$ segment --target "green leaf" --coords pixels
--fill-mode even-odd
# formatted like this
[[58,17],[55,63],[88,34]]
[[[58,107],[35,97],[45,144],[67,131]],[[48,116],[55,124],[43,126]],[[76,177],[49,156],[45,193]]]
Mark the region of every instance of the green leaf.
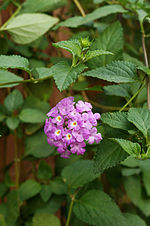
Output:
[[143,169],[142,172],[143,176],[143,180],[146,191],[148,196],[150,196],[150,170]]
[[25,200],[29,199],[38,194],[41,190],[41,185],[32,179],[28,179],[30,180],[27,180],[20,185],[19,190],[19,194],[20,200],[24,201]]
[[108,95],[118,96],[127,98],[131,98],[131,88],[129,84],[121,84],[117,85],[109,85],[104,87],[105,94]]
[[38,170],[37,175],[40,180],[49,180],[52,176],[52,172],[51,168],[46,161],[42,160],[39,165],[39,166]]
[[144,220],[137,215],[129,213],[124,213],[124,217],[125,217],[127,221],[127,225],[130,226],[147,226]]
[[53,193],[59,195],[66,194],[67,192],[67,187],[65,183],[64,185],[64,181],[63,183],[62,178],[58,177],[55,177],[55,179],[50,181],[50,183],[51,189]]
[[108,51],[102,50],[94,50],[92,51],[90,50],[86,52],[88,53],[85,54],[85,61],[87,61],[98,56],[105,55],[112,55],[114,54]]
[[27,109],[24,109],[20,112],[19,117],[20,120],[25,123],[37,123],[44,122],[46,118],[46,115],[42,112],[36,109],[29,108],[25,108]]
[[17,128],[20,122],[20,120],[16,117],[8,117],[6,120],[6,125],[7,125],[9,129],[14,130]]
[[7,201],[6,205],[7,213],[5,220],[6,220],[6,225],[9,226],[15,225],[16,222],[19,216],[19,208],[18,197],[18,193],[14,190],[10,192],[9,193],[7,197]]
[[136,72],[136,66],[133,64],[129,62],[121,61],[116,61],[110,64],[106,65],[106,67],[101,67],[94,69],[90,71],[84,72],[83,75],[92,77],[97,78],[111,82],[120,83],[129,83],[138,81],[138,78]]
[[[0,88],[12,87],[18,85],[19,81],[21,81],[24,79],[20,77],[15,75],[15,74],[5,70],[0,70]],[[13,84],[3,85],[3,83],[8,83],[11,82],[17,82]]]
[[81,57],[81,53],[82,49],[81,44],[79,40],[74,39],[72,40],[62,41],[55,43],[53,43],[53,47],[54,46],[57,48],[62,48],[70,52],[73,56],[78,55],[76,56]]
[[119,13],[123,13],[127,12],[127,11],[123,9],[120,5],[114,4],[113,5],[109,5],[101,7],[95,10],[91,13],[88,14],[84,17],[80,16],[76,16],[68,19],[63,22],[59,23],[59,26],[58,24],[57,28],[61,26],[76,28],[77,27],[85,24],[100,18],[107,16],[111,14]]
[[31,155],[37,158],[44,158],[49,156],[52,155],[55,149],[54,147],[50,146],[47,142],[47,138],[43,131],[41,131],[37,132],[37,133],[27,137],[26,139],[25,148],[25,156],[30,155]]
[[125,130],[129,130],[133,129],[133,127],[131,123],[127,120],[127,113],[125,112],[112,112],[114,113],[106,112],[108,113],[103,113],[101,116],[101,118],[102,122],[114,128],[117,128]]
[[8,56],[4,55],[0,55],[0,68],[6,69],[9,68],[15,68],[25,70],[25,71],[30,73],[29,65],[29,61],[25,58],[18,55],[14,55]]
[[[42,101],[42,100],[32,95],[28,96],[27,96],[25,100],[23,105],[23,109],[27,109],[30,108],[39,110],[45,114],[49,111],[50,107],[48,103],[46,101]],[[38,90],[39,92],[39,89]],[[33,90],[32,91],[33,93]]]
[[22,4],[22,8],[21,13],[27,13],[44,12],[49,12],[54,10],[60,7],[62,7],[66,5],[67,4],[66,0],[41,0],[43,1],[39,0],[35,0],[29,1],[31,0],[27,0]]
[[123,36],[123,30],[121,25],[119,22],[115,22],[109,26],[101,33],[99,35],[93,43],[92,47],[91,45],[91,50],[94,50],[101,49],[105,51],[108,51],[113,53],[113,55],[106,55],[97,57],[93,60],[90,60],[88,63],[89,68],[93,69],[101,66],[105,66],[106,64],[110,64],[112,61],[117,60],[121,58],[120,56],[122,53],[124,43]]
[[51,185],[49,184],[44,184],[46,185],[42,185],[40,194],[41,198],[44,202],[47,202],[50,198],[52,194]]
[[140,168],[124,168],[121,170],[122,176],[131,176],[137,174],[138,174],[142,171],[141,170]]
[[138,157],[140,155],[141,149],[140,145],[138,143],[134,143],[128,140],[121,139],[115,138],[109,138],[112,140],[116,142],[121,146],[124,151],[125,151],[130,155],[134,157]]
[[142,132],[146,139],[148,138],[148,129],[150,129],[150,113],[148,109],[136,108],[131,108],[128,113],[128,121],[130,121],[132,123]]
[[54,215],[47,213],[36,213],[33,218],[33,226],[61,226],[59,219]]
[[75,204],[73,210],[76,216],[81,220],[89,224],[89,225],[104,226],[111,226],[109,225],[116,226],[126,226],[126,221],[117,206],[106,193],[103,192],[98,190],[90,190],[81,197]]
[[150,69],[148,67],[144,66],[139,66],[136,68],[144,72],[145,74],[150,75]]
[[21,107],[23,103],[23,96],[21,92],[18,90],[16,89],[14,90],[6,97],[4,101],[4,105],[8,111],[13,112],[16,110],[18,110],[20,107],[21,109]]
[[36,69],[36,70],[38,74],[38,78],[52,77],[53,73],[51,68],[41,67],[37,68]]
[[93,172],[93,163],[95,163],[91,160],[78,160],[70,165],[65,167],[62,172],[61,177],[62,175],[63,180],[69,187],[74,188],[82,187],[85,184],[95,179],[98,175]]
[[35,40],[41,36],[49,30],[52,26],[58,22],[58,18],[52,17],[45,14],[35,13],[31,13],[33,14],[25,13],[27,14],[22,14],[17,16],[12,20],[10,21],[6,27],[2,29],[7,31],[11,34],[14,41],[19,44],[27,44]]
[[138,15],[139,20],[141,25],[143,26],[143,23],[146,16],[148,15],[146,11],[142,9],[140,9],[136,10],[136,11]]
[[143,195],[142,188],[142,186],[140,182],[140,178],[133,176],[129,176],[131,177],[125,177],[124,184],[126,192],[128,196],[135,206],[136,206],[142,211],[144,215],[148,217],[149,215],[150,217],[150,199],[149,199]]
[[53,72],[54,76],[54,79],[59,90],[61,91],[69,87],[69,85],[70,85],[78,78],[81,73],[86,67],[84,64],[80,64],[75,67],[70,67],[70,65],[66,62],[61,62],[57,64],[52,67]]
[[128,61],[135,64],[137,66],[143,66],[143,62],[134,57],[133,57],[126,53],[123,53],[123,59],[124,61]]
[[101,141],[99,145],[95,156],[94,157],[94,166],[95,172],[100,172],[101,174],[104,170],[115,166],[125,159],[128,156],[126,152],[116,143],[110,140],[106,139],[105,139]]

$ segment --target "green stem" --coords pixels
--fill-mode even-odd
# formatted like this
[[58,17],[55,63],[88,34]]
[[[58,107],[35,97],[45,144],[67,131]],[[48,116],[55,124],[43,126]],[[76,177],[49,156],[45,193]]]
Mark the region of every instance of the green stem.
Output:
[[122,112],[132,101],[141,91],[144,87],[145,86],[145,82],[143,80],[143,83],[139,89],[137,91],[129,100],[119,111],[120,112]]
[[74,203],[75,197],[76,196],[72,195],[71,202],[69,207],[68,218],[67,216],[66,226],[69,226],[70,221],[72,212],[73,205]]
[[80,3],[78,0],[73,0],[80,12],[83,17],[87,16],[86,15],[85,12]]
[[21,8],[21,4],[20,6],[19,4],[15,6],[19,7],[17,9],[5,23],[1,26],[0,31],[5,30],[5,29],[8,24],[19,12]]
[[34,78],[30,79],[18,81],[14,81],[5,83],[0,83],[0,86],[3,86],[12,84],[16,84],[17,86],[17,84],[26,83],[38,83],[38,82],[46,80],[52,77],[53,76],[45,76],[47,77],[36,79],[32,79]]
[[[142,44],[144,56],[144,59],[146,67],[148,67],[148,58],[146,49],[145,40],[145,35],[144,28],[141,28],[142,34]],[[147,104],[149,111],[150,109],[150,92],[149,88],[150,84],[148,83],[150,83],[148,74],[146,78],[147,90]]]

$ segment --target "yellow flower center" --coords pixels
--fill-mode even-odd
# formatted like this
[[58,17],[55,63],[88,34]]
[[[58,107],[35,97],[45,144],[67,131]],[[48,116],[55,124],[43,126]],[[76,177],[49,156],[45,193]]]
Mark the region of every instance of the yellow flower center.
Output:
[[56,130],[55,133],[58,137],[59,134],[60,136],[61,130]]
[[72,136],[69,132],[67,135],[67,140],[69,140],[73,137]]
[[56,119],[58,122],[61,122],[61,116],[57,116]]

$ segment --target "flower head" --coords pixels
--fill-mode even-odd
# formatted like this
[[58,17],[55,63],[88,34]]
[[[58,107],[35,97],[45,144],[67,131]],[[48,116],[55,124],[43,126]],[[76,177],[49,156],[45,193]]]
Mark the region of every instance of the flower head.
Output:
[[88,141],[89,144],[93,144],[94,142],[99,143],[102,138],[100,133],[97,133],[96,124],[97,126],[97,121],[100,117],[100,114],[98,113],[93,114],[92,110],[92,106],[89,102],[78,101],[75,105],[74,97],[67,97],[62,100],[53,108],[50,111],[47,115],[48,117],[45,122],[44,131],[48,138],[48,143],[57,147],[57,150],[63,158],[68,158],[72,154],[83,155],[85,151],[85,145],[86,147],[85,141]]

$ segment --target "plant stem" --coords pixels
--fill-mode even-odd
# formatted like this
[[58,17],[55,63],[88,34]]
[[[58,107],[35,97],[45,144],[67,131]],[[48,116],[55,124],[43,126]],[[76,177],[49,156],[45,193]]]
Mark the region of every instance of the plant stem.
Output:
[[73,0],[75,4],[79,10],[82,16],[85,17],[86,16],[85,12],[80,3],[78,0]]
[[28,79],[19,81],[15,81],[3,83],[0,83],[0,86],[3,86],[12,84],[16,84],[17,86],[17,84],[26,83],[38,83],[38,82],[46,80],[52,77],[53,76],[45,76],[47,77],[37,79],[33,79],[32,77],[32,79]]
[[72,212],[73,205],[74,203],[75,197],[73,194],[71,198],[71,203],[70,203],[68,215],[66,223],[66,226],[69,226],[70,221]]
[[[0,31],[5,30],[5,29],[8,24],[19,12],[21,8],[21,4],[20,6],[19,4],[15,6],[19,7],[17,9],[5,23],[1,26]],[[13,3],[14,3],[14,2],[13,1]]]
[[[148,67],[148,60],[146,48],[145,43],[145,33],[143,28],[142,31],[142,44],[144,56],[144,59],[146,67]],[[150,111],[150,92],[149,87],[150,83],[148,74],[146,78],[147,88],[147,102],[148,108]]]
[[129,100],[119,111],[120,112],[122,112],[132,101],[141,91],[144,87],[145,86],[145,82],[143,80],[143,84],[142,82],[141,86],[137,91]]

